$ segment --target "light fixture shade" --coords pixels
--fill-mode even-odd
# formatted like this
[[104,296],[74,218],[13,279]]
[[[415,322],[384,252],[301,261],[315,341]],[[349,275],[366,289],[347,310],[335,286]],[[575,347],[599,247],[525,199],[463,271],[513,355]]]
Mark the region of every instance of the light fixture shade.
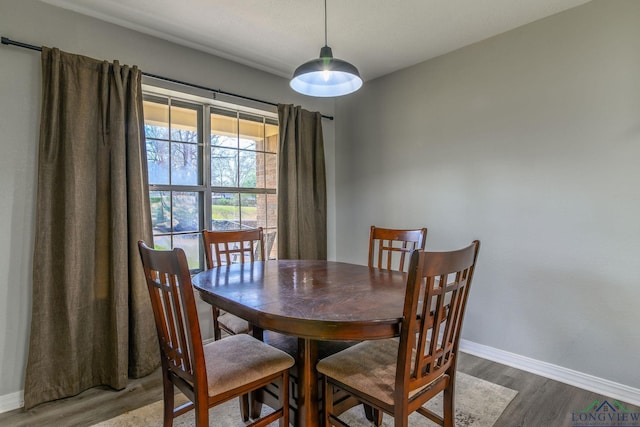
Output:
[[362,86],[363,82],[356,67],[345,61],[333,57],[331,50],[327,45],[321,49],[320,58],[306,62],[297,68],[290,83],[291,88],[300,93],[311,96],[320,97],[333,97],[345,95],[356,91]]

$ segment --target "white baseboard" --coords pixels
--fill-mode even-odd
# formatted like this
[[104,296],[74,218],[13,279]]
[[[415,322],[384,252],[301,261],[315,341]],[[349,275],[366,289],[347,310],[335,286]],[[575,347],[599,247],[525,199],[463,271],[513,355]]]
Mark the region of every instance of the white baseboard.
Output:
[[24,399],[23,391],[18,391],[20,392],[16,392],[0,396],[0,413],[2,413],[18,409],[24,406]]
[[640,406],[640,389],[632,387],[605,379],[523,356],[487,346],[466,340],[461,339],[459,348],[463,352],[529,372],[605,396],[638,406]]

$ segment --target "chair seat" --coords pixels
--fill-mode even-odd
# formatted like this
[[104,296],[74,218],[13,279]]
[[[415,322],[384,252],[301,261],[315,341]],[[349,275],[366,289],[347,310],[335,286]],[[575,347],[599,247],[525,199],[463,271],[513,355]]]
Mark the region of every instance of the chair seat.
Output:
[[[316,367],[319,372],[351,388],[365,392],[376,399],[393,406],[394,400],[395,382],[399,342],[397,338],[383,340],[365,341],[321,360]],[[412,391],[408,394],[410,399],[418,393],[438,381],[438,379],[430,384]]]
[[399,343],[394,338],[385,340],[365,341],[321,360],[317,365],[317,371],[354,389],[366,391],[370,395],[379,400],[392,405],[396,370],[397,355]]
[[226,328],[230,329],[234,334],[244,334],[249,333],[251,329],[248,321],[227,312],[221,312],[221,314],[218,318],[218,321],[223,324]]
[[268,345],[246,334],[239,334],[230,336],[218,341],[214,341],[204,346],[204,350],[209,388],[209,396],[213,397],[233,389],[264,378],[290,368],[294,365],[294,359],[284,352]]

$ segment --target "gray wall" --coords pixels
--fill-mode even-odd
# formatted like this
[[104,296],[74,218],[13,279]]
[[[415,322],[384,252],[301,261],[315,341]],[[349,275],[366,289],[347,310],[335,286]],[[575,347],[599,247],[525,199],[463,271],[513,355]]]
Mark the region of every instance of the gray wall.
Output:
[[464,339],[639,388],[638,355],[640,351],[640,189],[640,0],[598,0],[519,28],[371,82],[354,96],[337,101],[336,152],[337,258],[365,264],[368,228],[371,224],[390,227],[429,227],[427,249],[437,250],[454,249],[477,239],[483,241],[463,333]]
[[[40,60],[37,52],[9,46],[0,46],[0,223],[0,379],[0,397],[20,391],[23,385],[31,307],[31,270],[33,245],[35,185],[40,104]],[[305,108],[333,115],[334,102],[330,100],[321,100],[298,96],[289,88],[287,79],[278,77],[206,54],[185,48],[33,0],[0,0],[0,30],[3,36],[31,44],[57,47],[66,51],[108,60],[118,59],[121,63],[138,66],[144,71],[275,102],[302,104]],[[334,188],[334,123],[323,119],[327,160],[328,189]],[[329,235],[335,236],[334,193],[329,190]],[[329,256],[335,256],[335,242],[331,236],[329,246]]]

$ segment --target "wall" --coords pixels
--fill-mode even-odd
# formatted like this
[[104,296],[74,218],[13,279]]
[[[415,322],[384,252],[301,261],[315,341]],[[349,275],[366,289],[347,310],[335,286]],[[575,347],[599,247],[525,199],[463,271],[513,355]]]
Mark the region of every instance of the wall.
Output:
[[640,370],[636,367],[640,350],[640,275],[640,189],[640,2],[631,0],[598,0],[513,30],[368,83],[357,95],[337,101],[336,147],[337,259],[365,263],[369,224],[390,227],[428,227],[427,249],[442,250],[460,247],[478,238],[482,241],[476,278],[472,291],[462,337],[468,341],[639,389]]
[[[40,101],[40,60],[37,52],[10,46],[0,46],[0,145],[2,152],[0,159],[0,278],[0,391],[0,409],[14,407],[22,389],[27,352],[31,304],[31,273],[34,223],[35,189]],[[1,0],[0,5],[0,30],[3,36],[26,43],[60,48],[66,51],[108,60],[118,59],[123,64],[138,65],[143,71],[274,102],[302,104],[305,108],[333,116],[334,101],[314,99],[296,95],[289,87],[286,79],[275,76],[206,54],[179,46],[33,0]],[[335,236],[334,195],[334,122],[323,120],[327,166],[329,213],[329,236]],[[335,243],[331,237],[328,256],[335,257]]]

